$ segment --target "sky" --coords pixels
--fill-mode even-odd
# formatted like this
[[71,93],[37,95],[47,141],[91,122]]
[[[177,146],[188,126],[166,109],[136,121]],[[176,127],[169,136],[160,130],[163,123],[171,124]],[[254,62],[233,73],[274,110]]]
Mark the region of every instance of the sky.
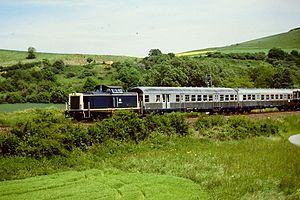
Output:
[[34,46],[38,52],[65,53],[79,53],[107,55],[147,56],[150,49],[159,49],[165,53],[177,53],[191,50],[229,45],[284,32],[296,27],[300,27],[300,0],[294,0],[162,0],[30,0],[0,0],[0,49],[21,50],[27,51],[28,46]]

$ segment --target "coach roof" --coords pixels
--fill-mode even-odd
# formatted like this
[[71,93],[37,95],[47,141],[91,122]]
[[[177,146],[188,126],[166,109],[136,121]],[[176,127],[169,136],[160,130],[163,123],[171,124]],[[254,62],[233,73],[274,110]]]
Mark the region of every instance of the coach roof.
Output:
[[183,93],[236,93],[235,89],[229,88],[223,88],[205,87],[136,87],[130,90],[131,91],[146,93],[153,93],[157,94],[164,93],[174,93],[178,94]]

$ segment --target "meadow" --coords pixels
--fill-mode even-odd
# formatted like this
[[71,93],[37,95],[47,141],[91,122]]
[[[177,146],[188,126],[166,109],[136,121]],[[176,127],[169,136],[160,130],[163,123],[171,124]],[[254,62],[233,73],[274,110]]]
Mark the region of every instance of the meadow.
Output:
[[300,29],[298,28],[299,29],[294,29],[284,33],[273,35],[252,40],[244,42],[234,44],[222,47],[219,47],[203,49],[190,51],[177,54],[177,55],[182,56],[180,55],[193,56],[205,54],[209,52],[234,53],[253,53],[262,52],[266,53],[271,49],[275,47],[280,48],[287,52],[291,52],[293,50],[299,51],[300,50],[299,45],[300,47]]
[[[40,199],[58,198],[71,199],[76,195],[80,198],[82,194],[90,193],[95,197],[107,199],[115,198],[132,199],[262,199],[300,199],[300,149],[289,143],[288,138],[291,134],[299,133],[300,125],[300,115],[293,116],[269,119],[271,124],[279,124],[279,133],[272,136],[254,136],[244,139],[235,139],[221,140],[201,134],[201,130],[196,128],[195,124],[189,124],[189,134],[185,136],[171,135],[156,131],[150,135],[148,139],[141,141],[137,144],[132,141],[108,140],[103,143],[90,146],[86,150],[76,149],[66,156],[43,157],[39,159],[21,156],[0,157],[0,176],[1,180],[0,199],[27,199],[32,197]],[[212,118],[205,118],[204,125],[211,128],[210,135],[221,128],[223,123],[217,115]]]

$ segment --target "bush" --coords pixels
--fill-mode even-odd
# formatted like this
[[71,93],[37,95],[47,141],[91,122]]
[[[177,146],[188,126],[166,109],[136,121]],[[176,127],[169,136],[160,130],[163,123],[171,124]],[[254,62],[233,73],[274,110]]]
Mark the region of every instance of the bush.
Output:
[[174,112],[172,113],[167,113],[163,115],[158,115],[153,113],[146,116],[145,120],[145,124],[148,130],[152,132],[160,132],[167,135],[173,135],[184,136],[188,134],[189,125],[188,124],[185,120],[185,115],[182,113],[178,113]]
[[146,130],[143,119],[140,119],[138,114],[133,112],[125,111],[120,111],[114,113],[111,118],[105,119],[97,123],[89,128],[89,134],[94,142],[101,143],[111,139],[122,141],[134,141],[135,143],[139,143],[139,141],[146,139],[149,134]]
[[44,111],[40,110],[42,111],[38,111],[37,116],[25,122],[19,124],[11,130],[11,134],[5,136],[1,136],[0,143],[0,151],[2,155],[19,155],[32,157],[37,158],[46,157],[50,157],[56,155],[61,155],[66,156],[77,147],[84,149],[91,144],[90,137],[85,129],[81,127],[73,125],[61,115],[57,115],[57,113],[48,110]]
[[279,134],[279,129],[280,125],[276,121],[267,119],[268,120],[264,120],[256,121],[245,117],[235,116],[230,117],[227,121],[223,116],[209,116],[200,118],[197,122],[197,129],[202,136],[205,137],[217,140],[237,140],[249,138],[259,136],[266,136],[266,137]]

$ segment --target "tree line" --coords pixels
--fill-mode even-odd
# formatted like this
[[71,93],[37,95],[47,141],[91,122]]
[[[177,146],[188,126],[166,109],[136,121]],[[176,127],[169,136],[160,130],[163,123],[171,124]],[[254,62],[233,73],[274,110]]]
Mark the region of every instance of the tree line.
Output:
[[[287,88],[300,87],[300,56],[298,52],[294,50],[289,53],[277,48],[269,50],[268,54],[262,53],[232,53],[226,54],[218,52],[210,53],[205,56],[191,57],[178,57],[171,53],[166,54],[157,49],[150,50],[148,55],[140,60],[116,62],[108,68],[104,68],[111,77],[112,84],[121,85],[126,89],[138,86],[171,86],[206,87],[210,81],[214,87],[247,88]],[[51,62],[45,59],[41,61],[35,61],[28,63],[20,63],[10,66],[4,67],[0,67],[0,103],[22,103],[26,102],[39,103],[63,103],[67,101],[68,93],[74,92],[93,91],[95,86],[102,83],[103,78],[93,66],[98,65],[89,57],[86,65],[72,67],[65,64],[62,60],[58,60]],[[67,80],[68,84],[62,84],[62,78]],[[73,82],[68,82],[68,80],[73,80]]]

